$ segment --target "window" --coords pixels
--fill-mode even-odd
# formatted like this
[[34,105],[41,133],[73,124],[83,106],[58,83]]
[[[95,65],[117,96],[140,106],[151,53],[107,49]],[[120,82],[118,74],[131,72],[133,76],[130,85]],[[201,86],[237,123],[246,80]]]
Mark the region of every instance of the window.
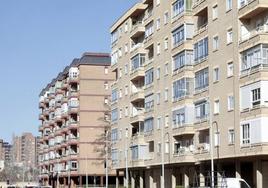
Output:
[[213,51],[215,51],[219,49],[219,38],[220,37],[216,36],[214,37],[213,38]]
[[125,32],[128,32],[128,23],[125,23]]
[[231,95],[229,96],[228,97],[228,111],[230,111],[234,109],[234,97],[235,96]]
[[156,104],[159,105],[160,103],[160,93],[156,93]]
[[153,96],[155,95],[151,94],[146,96],[145,97],[145,111],[148,112],[152,110],[153,110],[154,104],[154,97]]
[[111,112],[111,121],[113,122],[117,120],[118,118],[118,109],[116,108],[117,109],[113,109]]
[[161,127],[161,117],[158,117],[157,120],[157,129],[159,130]]
[[166,87],[164,94],[164,100],[165,102],[168,101],[168,89]]
[[166,63],[165,66],[165,75],[168,75],[169,70],[168,63]]
[[120,48],[119,47],[118,52],[119,57],[122,57],[122,49]]
[[156,78],[159,79],[160,79],[160,67],[158,67],[156,71]]
[[232,62],[231,62],[227,64],[227,77],[229,77],[233,76],[234,72],[234,66]]
[[214,114],[219,114],[220,110],[220,105],[219,100],[215,100],[217,101],[214,101]]
[[209,83],[209,77],[208,68],[204,68],[206,69],[203,69],[195,73],[195,89],[196,91],[201,90],[208,87]]
[[159,30],[160,28],[160,19],[159,17],[156,21],[156,29]]
[[128,95],[128,89],[129,89],[127,85],[125,87],[125,95]]
[[136,160],[139,159],[139,147],[137,144],[136,146],[132,146],[131,149],[132,156],[131,154],[132,157],[132,160]]
[[122,68],[119,68],[119,75],[118,75],[120,79],[122,76]]
[[209,105],[207,101],[202,101],[195,104],[195,116],[197,120],[201,120],[207,118],[209,113]]
[[234,144],[235,142],[235,134],[234,129],[229,129],[228,132],[228,140],[229,144]]
[[161,147],[161,143],[159,142],[158,141],[157,149],[157,153],[161,153],[162,151]]
[[164,17],[164,24],[167,24],[169,19],[169,13],[167,12],[165,12]]
[[229,29],[227,32],[227,44],[229,44],[233,42],[233,33],[232,29]]
[[145,62],[145,54],[138,54],[132,58],[131,59],[131,70],[133,71],[139,68],[140,67],[142,67]]
[[251,91],[252,93],[252,105],[253,107],[257,105],[260,105],[261,96],[261,92],[260,88],[256,88],[258,89],[255,89]]
[[173,17],[175,17],[179,15],[184,12],[184,0],[177,0],[173,5]]
[[197,64],[198,63],[204,59],[208,56],[208,38],[205,38],[201,40],[194,44],[194,60]]
[[145,27],[145,38],[147,38],[153,34],[154,32],[153,25],[153,21],[151,22],[147,25]]
[[126,76],[128,73],[128,64],[126,64],[124,70]]
[[165,143],[165,153],[169,153],[169,142],[167,140]]
[[232,0],[226,0],[226,11],[228,11],[232,9]]
[[154,119],[153,118],[149,118],[145,120],[144,123],[144,131],[145,133],[149,133],[153,131],[153,125],[154,127],[153,123]]
[[218,5],[214,5],[216,6],[213,6],[212,11],[212,19],[214,20],[218,18]]
[[127,117],[129,113],[129,111],[128,107],[125,107],[125,117]]
[[117,149],[113,149],[112,148],[111,153],[112,164],[117,164],[118,160],[118,150]]
[[168,127],[169,125],[169,115],[166,115],[165,118],[165,127]]
[[177,47],[178,46],[183,42],[185,38],[184,33],[184,25],[183,25],[179,27],[174,31],[172,32],[173,40],[173,47]]
[[250,126],[247,122],[247,124],[242,124],[242,144],[250,144]]
[[154,79],[154,75],[153,68],[149,69],[149,70],[145,72],[145,85],[147,85],[152,84]]
[[173,57],[173,71],[175,71],[181,68],[182,68],[187,65],[192,65],[193,63],[193,51],[184,51],[179,53],[174,56]]
[[112,129],[111,132],[111,141],[117,141],[118,139],[118,129]]
[[104,85],[105,90],[108,90],[109,89],[109,85],[108,82],[105,82]]
[[167,50],[168,48],[168,38],[165,38],[164,43],[164,49]]
[[193,86],[193,79],[189,78],[183,78],[174,82],[173,83],[173,101],[177,101],[181,99],[183,97],[191,94],[192,93],[191,89]]
[[128,51],[128,44],[125,44],[125,53],[129,52]]
[[217,67],[218,68],[214,68],[214,72],[213,81],[215,82],[219,81],[219,68]]
[[185,108],[181,108],[181,109],[176,110],[172,112],[173,122],[173,126],[174,128],[178,127],[182,127],[185,122]]
[[122,117],[122,109],[120,109],[119,112],[119,119],[123,118]]
[[119,98],[122,98],[122,89],[120,89],[119,92]]
[[160,0],[156,0],[156,4],[157,6],[160,5]]
[[104,70],[104,74],[108,74],[108,67],[105,67]]
[[104,100],[104,104],[108,104],[109,102],[108,98],[105,98]]
[[113,89],[112,92],[111,98],[111,102],[113,102],[117,101],[118,97],[118,93],[117,89]]
[[159,42],[157,45],[157,55],[159,55],[161,50],[161,47]]

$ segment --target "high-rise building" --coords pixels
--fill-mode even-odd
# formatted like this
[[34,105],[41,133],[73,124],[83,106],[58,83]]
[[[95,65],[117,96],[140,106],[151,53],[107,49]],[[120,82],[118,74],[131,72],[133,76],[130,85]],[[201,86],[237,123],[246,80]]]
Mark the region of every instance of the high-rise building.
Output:
[[3,142],[2,149],[2,155],[5,162],[7,163],[11,162],[12,156],[12,145],[7,142]]
[[[39,128],[40,134],[40,138],[39,165],[41,174],[41,178],[44,183],[56,186],[60,185],[73,187],[89,185],[103,186],[105,182],[105,165],[106,157],[105,146],[109,146],[107,137],[109,129],[109,110],[110,84],[114,79],[114,74],[110,70],[111,59],[109,54],[101,53],[86,53],[80,58],[75,60],[68,66],[50,83],[41,91],[39,107],[41,111],[40,116],[41,124]],[[108,168],[110,184],[115,180],[115,173]]]
[[268,117],[267,73],[268,57],[268,0],[260,0],[144,0],[135,5],[116,21],[111,28],[112,42],[112,71],[116,73],[116,80],[112,86],[111,124],[112,140],[112,158],[113,168],[120,172],[125,172],[125,177],[130,176],[129,180],[134,187],[160,187],[162,178],[165,187],[186,186],[200,184],[200,186],[209,185],[211,178],[206,178],[211,168],[211,158],[215,160],[214,167],[215,171],[223,171],[217,176],[244,178],[251,186],[260,188],[268,186],[268,164],[267,160],[268,152],[267,148],[268,134],[266,134]]
[[31,168],[35,168],[36,166],[36,157],[37,159],[36,150],[36,137],[31,133],[24,133],[20,136],[13,136],[13,157],[14,163],[21,164],[25,167]]

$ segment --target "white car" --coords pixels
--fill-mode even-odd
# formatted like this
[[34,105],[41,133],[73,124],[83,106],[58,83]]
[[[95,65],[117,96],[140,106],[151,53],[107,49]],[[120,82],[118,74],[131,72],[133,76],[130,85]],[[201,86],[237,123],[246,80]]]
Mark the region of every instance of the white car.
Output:
[[221,184],[225,184],[220,186],[222,186],[228,188],[250,188],[250,187],[246,181],[242,179],[236,178],[226,178],[224,182]]

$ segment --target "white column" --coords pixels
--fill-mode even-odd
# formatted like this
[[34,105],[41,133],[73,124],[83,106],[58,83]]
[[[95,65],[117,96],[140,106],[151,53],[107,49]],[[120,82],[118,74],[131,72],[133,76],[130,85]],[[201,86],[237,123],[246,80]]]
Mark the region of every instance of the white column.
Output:
[[189,185],[189,176],[188,171],[186,166],[183,171],[184,177],[184,181],[183,179],[184,183],[184,187],[188,187]]
[[237,160],[235,164],[236,172],[236,178],[241,178],[241,170],[240,161]]
[[144,188],[144,184],[143,175],[143,171],[140,171],[139,176],[139,180],[140,188]]
[[205,176],[204,172],[205,174],[204,169],[204,165],[202,164],[200,164],[200,175],[199,176],[200,180],[200,184],[201,188],[203,186],[205,186]]
[[171,182],[172,180],[171,184],[172,182],[172,188],[176,188],[176,177],[174,169],[172,172],[172,177]]
[[259,159],[255,161],[256,169],[255,167],[256,171],[256,182],[257,188],[263,188],[263,182],[262,167],[261,160]]

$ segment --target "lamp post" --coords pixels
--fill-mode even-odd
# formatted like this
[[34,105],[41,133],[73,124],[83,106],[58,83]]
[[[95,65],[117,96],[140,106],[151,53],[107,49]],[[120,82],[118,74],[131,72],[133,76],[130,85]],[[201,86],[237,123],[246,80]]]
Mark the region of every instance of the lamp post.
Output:
[[161,162],[162,164],[161,163],[162,169],[161,184],[161,188],[164,188],[165,182],[164,176],[165,174],[164,158],[164,127],[162,124],[161,129],[161,138],[162,146],[161,151],[162,149],[161,154]]
[[128,138],[128,128],[126,128],[125,143],[125,163],[126,167],[125,165],[126,171],[126,188],[128,188],[129,181],[128,166],[128,148],[127,144]]
[[106,170],[105,168],[106,176],[106,188],[108,188],[108,142],[109,130],[107,130],[106,133],[106,144],[105,148],[106,156],[106,163],[105,161],[106,165]]

